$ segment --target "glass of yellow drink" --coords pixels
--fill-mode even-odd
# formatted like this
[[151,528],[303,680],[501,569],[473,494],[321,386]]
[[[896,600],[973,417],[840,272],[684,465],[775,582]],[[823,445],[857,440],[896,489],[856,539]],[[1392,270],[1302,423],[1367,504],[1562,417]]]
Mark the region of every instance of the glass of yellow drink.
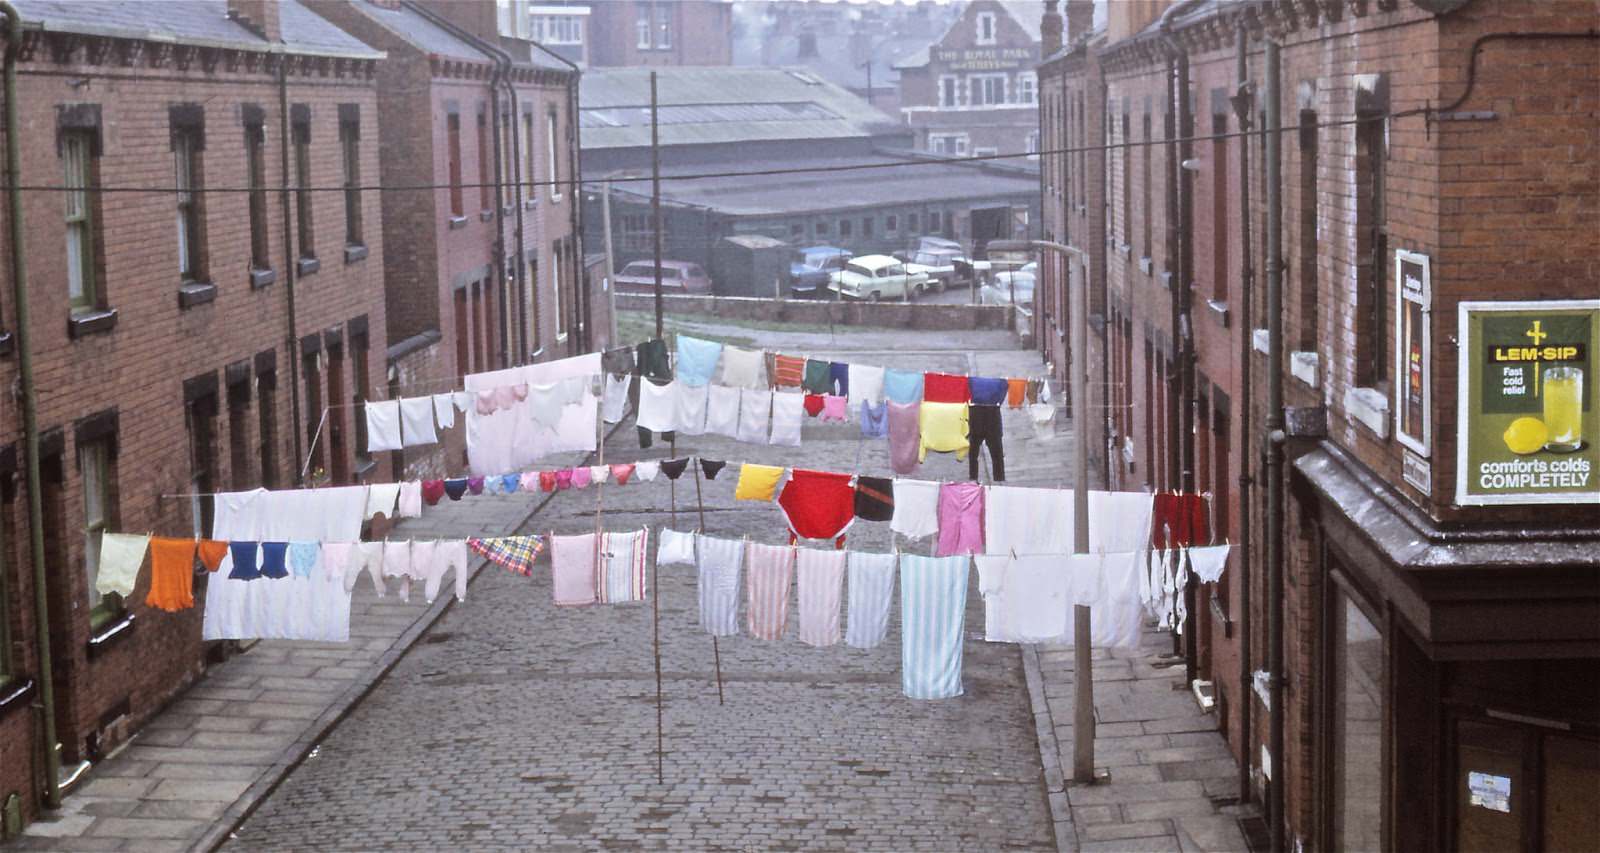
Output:
[[1571,452],[1579,449],[1582,444],[1582,393],[1583,369],[1575,366],[1557,366],[1544,369],[1542,386],[1543,419],[1548,431],[1548,438],[1544,446],[1546,450],[1558,452]]

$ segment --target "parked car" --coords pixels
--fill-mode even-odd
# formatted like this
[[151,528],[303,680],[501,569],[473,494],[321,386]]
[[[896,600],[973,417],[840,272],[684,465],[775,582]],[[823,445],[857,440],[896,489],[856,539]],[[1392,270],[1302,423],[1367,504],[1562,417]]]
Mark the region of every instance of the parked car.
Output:
[[904,263],[893,257],[885,255],[867,255],[850,260],[829,286],[830,290],[844,297],[873,301],[897,298],[909,301],[915,293],[920,293],[929,287],[929,279],[925,274],[908,272]]
[[1034,299],[1035,274],[1019,270],[994,273],[992,283],[984,285],[980,290],[980,303],[987,305],[1012,305],[1014,295],[1015,303],[1024,307],[1031,307]]
[[933,247],[920,249],[908,254],[906,262],[907,271],[927,275],[931,289],[941,291],[970,283],[972,270],[971,263],[959,248]]
[[788,291],[791,298],[828,298],[830,294],[829,286],[837,273],[843,269],[852,256],[851,252],[845,249],[829,246],[814,246],[796,250],[794,259],[790,264],[788,278]]
[[[712,292],[713,283],[700,265],[686,261],[662,260],[661,265],[662,292],[670,294],[707,294]],[[653,292],[655,283],[655,266],[652,261],[642,260],[629,263],[616,275],[614,283],[618,292]]]

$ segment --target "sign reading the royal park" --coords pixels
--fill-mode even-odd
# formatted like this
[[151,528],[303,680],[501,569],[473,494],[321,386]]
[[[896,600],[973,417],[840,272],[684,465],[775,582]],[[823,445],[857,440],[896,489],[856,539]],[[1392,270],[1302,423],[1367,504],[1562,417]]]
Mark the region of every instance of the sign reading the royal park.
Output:
[[1600,349],[1600,299],[1539,302],[1466,302],[1459,305],[1460,376],[1458,422],[1457,503],[1464,505],[1558,503],[1600,503],[1600,454],[1595,447],[1600,435],[1600,407],[1595,406],[1596,354]]

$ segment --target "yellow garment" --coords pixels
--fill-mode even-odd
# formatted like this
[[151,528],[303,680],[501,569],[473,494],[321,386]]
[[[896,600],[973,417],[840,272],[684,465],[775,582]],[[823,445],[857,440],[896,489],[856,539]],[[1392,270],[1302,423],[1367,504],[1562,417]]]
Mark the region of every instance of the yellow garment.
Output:
[[958,460],[965,459],[969,448],[968,435],[968,405],[964,403],[925,402],[920,406],[920,440],[919,461],[924,461],[928,451],[945,452],[955,451]]
[[734,499],[741,500],[769,501],[773,499],[777,485],[783,474],[785,469],[781,467],[743,463],[741,469]]

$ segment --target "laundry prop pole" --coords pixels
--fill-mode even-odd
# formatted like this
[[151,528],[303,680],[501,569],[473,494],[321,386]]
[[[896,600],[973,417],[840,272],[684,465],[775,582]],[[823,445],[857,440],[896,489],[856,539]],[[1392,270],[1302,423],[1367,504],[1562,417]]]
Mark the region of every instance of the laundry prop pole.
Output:
[[[704,507],[701,480],[701,467],[696,459],[696,464],[690,466],[694,471],[699,519],[699,526],[702,534],[705,530]],[[720,651],[717,637],[713,635],[714,666],[719,698],[719,705],[724,704],[724,694],[722,678],[720,667]]]

